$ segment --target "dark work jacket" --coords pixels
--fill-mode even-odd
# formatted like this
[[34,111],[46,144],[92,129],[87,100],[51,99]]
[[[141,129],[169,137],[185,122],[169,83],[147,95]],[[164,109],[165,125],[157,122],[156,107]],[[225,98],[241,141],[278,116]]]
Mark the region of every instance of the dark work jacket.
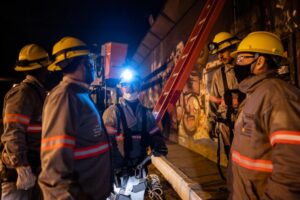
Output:
[[299,157],[300,153],[300,90],[297,88],[277,78],[273,72],[269,72],[261,75],[254,76],[243,81],[239,87],[241,91],[247,94],[246,99],[239,114],[236,122],[234,131],[235,135],[233,142],[231,151],[232,167],[232,176],[229,180],[229,188],[231,188],[230,199],[238,200],[269,199],[281,199],[296,200],[300,199],[300,161]]

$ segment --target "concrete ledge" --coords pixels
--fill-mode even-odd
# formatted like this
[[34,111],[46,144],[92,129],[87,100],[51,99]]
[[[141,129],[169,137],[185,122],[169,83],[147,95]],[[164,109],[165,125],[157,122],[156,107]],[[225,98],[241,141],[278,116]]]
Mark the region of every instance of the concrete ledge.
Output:
[[152,163],[163,175],[167,181],[171,184],[174,189],[183,200],[199,200],[210,199],[211,195],[208,193],[203,191],[201,186],[196,182],[192,180],[188,177],[180,170],[167,160],[166,158],[162,157],[156,157],[152,156]]

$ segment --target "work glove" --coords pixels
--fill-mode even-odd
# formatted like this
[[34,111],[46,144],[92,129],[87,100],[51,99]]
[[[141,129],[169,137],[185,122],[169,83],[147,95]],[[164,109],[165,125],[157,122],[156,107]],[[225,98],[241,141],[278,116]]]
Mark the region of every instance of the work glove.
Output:
[[168,150],[166,146],[164,145],[160,145],[162,146],[158,146],[153,149],[153,155],[157,157],[162,156],[166,156],[168,154]]
[[17,167],[16,170],[18,175],[16,185],[17,189],[23,190],[27,190],[31,188],[35,185],[36,177],[32,172],[30,166],[19,166],[21,167]]

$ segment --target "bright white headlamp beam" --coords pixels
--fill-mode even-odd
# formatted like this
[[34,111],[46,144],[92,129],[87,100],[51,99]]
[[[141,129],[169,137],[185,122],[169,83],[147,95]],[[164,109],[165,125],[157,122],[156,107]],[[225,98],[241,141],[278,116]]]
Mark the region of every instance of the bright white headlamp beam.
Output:
[[121,77],[121,78],[127,81],[128,81],[132,80],[133,76],[133,72],[131,70],[127,69],[126,69],[122,72]]

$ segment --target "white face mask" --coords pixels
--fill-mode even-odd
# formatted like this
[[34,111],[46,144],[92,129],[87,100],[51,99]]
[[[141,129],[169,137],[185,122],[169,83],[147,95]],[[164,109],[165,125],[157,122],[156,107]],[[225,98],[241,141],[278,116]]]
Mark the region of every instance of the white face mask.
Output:
[[139,95],[138,94],[137,92],[129,93],[125,93],[127,92],[123,93],[123,98],[129,101],[133,101],[137,100]]

